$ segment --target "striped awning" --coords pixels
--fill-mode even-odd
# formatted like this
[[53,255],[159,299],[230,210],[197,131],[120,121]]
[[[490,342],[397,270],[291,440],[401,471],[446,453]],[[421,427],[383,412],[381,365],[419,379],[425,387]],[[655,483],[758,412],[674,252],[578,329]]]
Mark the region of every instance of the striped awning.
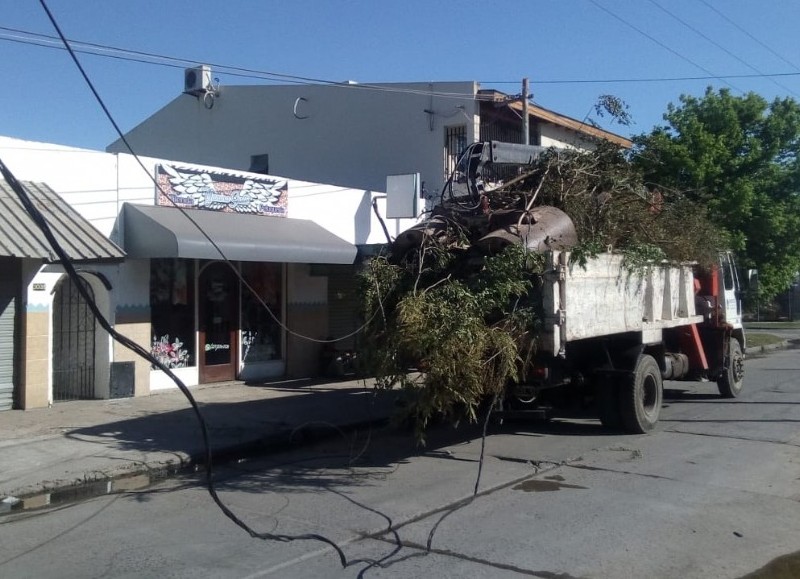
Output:
[[[64,250],[69,259],[76,262],[121,261],[125,256],[124,251],[102,234],[85,218],[76,211],[45,183],[21,182],[32,201],[41,212],[51,229],[58,243]],[[38,259],[52,263],[58,262],[59,258],[40,229],[28,214],[17,195],[5,180],[0,179],[0,256]]]

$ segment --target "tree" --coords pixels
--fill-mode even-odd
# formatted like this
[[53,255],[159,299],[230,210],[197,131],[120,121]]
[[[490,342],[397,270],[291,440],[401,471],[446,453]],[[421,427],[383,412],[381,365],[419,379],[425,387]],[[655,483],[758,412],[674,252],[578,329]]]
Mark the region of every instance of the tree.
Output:
[[738,253],[742,267],[759,269],[761,299],[768,299],[787,288],[800,266],[800,159],[798,155],[800,144],[800,104],[789,98],[769,102],[753,92],[737,98],[724,88],[716,92],[709,87],[702,98],[682,95],[678,106],[670,104],[664,118],[667,124],[634,138],[634,163],[640,167],[648,183],[680,191],[706,207],[710,220],[728,233],[730,248]]

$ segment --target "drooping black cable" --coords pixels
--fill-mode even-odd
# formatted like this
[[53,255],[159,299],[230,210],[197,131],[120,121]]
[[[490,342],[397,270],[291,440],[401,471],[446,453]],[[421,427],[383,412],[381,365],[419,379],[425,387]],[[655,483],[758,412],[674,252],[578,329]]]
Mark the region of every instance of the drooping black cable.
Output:
[[152,364],[169,376],[188,400],[197,418],[201,430],[205,453],[205,472],[208,491],[215,503],[232,522],[244,530],[253,538],[283,542],[289,542],[299,540],[312,540],[326,543],[335,550],[343,567],[348,567],[348,562],[343,552],[334,541],[321,535],[312,533],[296,535],[277,534],[257,532],[244,522],[223,503],[217,493],[213,478],[212,453],[207,425],[199,406],[186,385],[165,365],[141,346],[115,330],[100,311],[90,293],[80,281],[80,277],[70,259],[53,234],[47,221],[28,195],[25,189],[0,158],[0,173],[18,197],[25,210],[43,234],[57,255],[68,276],[74,283],[99,324],[115,340]]
[[485,457],[485,447],[490,419],[498,401],[499,396],[496,392],[489,405],[485,415],[482,427],[481,450],[480,448],[478,470],[472,495],[455,504],[452,509],[447,510],[436,522],[429,532],[426,544],[426,552],[431,552],[433,539],[438,528],[445,519],[458,510],[472,503],[478,495],[479,489]]
[[[86,288],[78,281],[79,277],[68,257],[60,246],[50,230],[47,222],[30,200],[26,192],[0,159],[0,171],[20,198],[26,210],[48,240],[59,257],[68,275],[78,287],[79,291],[103,329],[107,331],[112,338],[142,357],[170,377],[189,401],[200,424],[206,456],[205,467],[207,487],[212,499],[228,518],[254,538],[284,542],[300,540],[316,540],[327,544],[335,550],[344,569],[350,564],[365,562],[370,564],[364,571],[373,566],[379,566],[386,558],[376,561],[361,559],[349,563],[342,550],[330,539],[318,534],[310,534],[291,535],[257,532],[236,516],[221,500],[216,491],[213,476],[212,454],[209,435],[205,419],[196,401],[187,387],[173,372],[146,350],[125,336],[117,332],[104,317]],[[127,140],[88,76],[44,0],[39,0],[57,33],[93,94],[124,144],[146,173],[146,168]],[[263,300],[246,281],[214,241],[186,211],[178,207],[186,218],[190,220],[229,265],[240,280],[258,299],[276,321],[283,326]],[[484,426],[480,465],[475,486],[475,493],[470,501],[476,496],[481,476],[488,419],[488,413]],[[365,327],[377,314],[377,310],[365,324]],[[429,540],[429,546],[432,539],[433,530]],[[159,189],[160,185],[153,179]]]
[[[71,279],[75,282],[83,298],[87,301],[93,314],[104,329],[116,340],[165,372],[187,398],[197,417],[201,428],[206,458],[205,467],[208,490],[214,501],[228,518],[255,538],[287,542],[295,540],[314,540],[323,542],[334,548],[343,567],[347,567],[348,563],[343,551],[331,540],[321,535],[315,534],[287,535],[257,532],[236,516],[219,498],[213,480],[212,452],[205,418],[190,391],[173,372],[142,347],[116,331],[107,321],[97,307],[92,297],[78,280],[78,275],[68,257],[51,232],[45,219],[28,197],[24,189],[0,159],[0,170],[13,190],[17,193],[26,210],[53,247]],[[125,144],[146,172],[146,169],[130,145],[74,53],[45,1],[40,0],[40,3],[90,89],[111,123]],[[184,215],[195,225],[237,274],[242,282],[259,298],[263,305],[267,307],[263,300],[247,283],[213,240],[184,210]],[[274,315],[268,307],[269,314]]]

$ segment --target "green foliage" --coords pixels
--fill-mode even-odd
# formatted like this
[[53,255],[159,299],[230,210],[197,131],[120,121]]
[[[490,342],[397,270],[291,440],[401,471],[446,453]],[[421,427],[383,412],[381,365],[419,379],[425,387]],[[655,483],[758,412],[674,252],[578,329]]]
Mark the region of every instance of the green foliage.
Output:
[[539,189],[538,203],[558,207],[570,216],[576,228],[579,244],[572,252],[572,261],[579,263],[587,257],[608,250],[632,254],[629,263],[633,263],[644,248],[659,248],[652,257],[659,260],[694,261],[709,264],[716,261],[718,251],[727,241],[725,233],[709,221],[702,206],[685,195],[671,190],[646,187],[640,169],[629,162],[619,148],[604,142],[591,152],[569,151],[553,151],[539,161],[538,168],[527,181],[520,184],[521,189]]
[[654,263],[662,263],[666,258],[666,254],[662,248],[649,243],[643,243],[639,244],[632,244],[625,250],[623,261],[624,266],[630,271],[640,271],[649,264]]
[[632,119],[629,113],[629,106],[620,98],[610,94],[604,94],[599,96],[594,106],[595,114],[599,117],[604,117],[607,115],[615,122],[623,126],[627,126],[632,123]]
[[709,87],[702,98],[683,95],[678,106],[670,105],[664,117],[666,124],[634,139],[636,146],[634,161],[649,182],[670,190],[683,192],[686,198],[703,206],[709,219],[725,232],[730,248],[737,252],[742,267],[759,269],[762,298],[767,299],[785,289],[800,267],[800,162],[797,157],[800,144],[800,106],[793,99],[777,99],[770,103],[753,92],[738,98],[725,89],[715,92]]
[[536,274],[543,267],[543,259],[516,247],[482,260],[468,253],[454,254],[431,240],[398,265],[383,257],[373,259],[362,275],[366,311],[381,311],[367,325],[367,347],[363,355],[368,367],[377,375],[379,387],[401,386],[405,395],[405,413],[402,418],[412,423],[419,441],[424,441],[424,431],[431,420],[441,416],[456,422],[461,419],[475,420],[479,404],[501,391],[509,381],[518,379],[526,358],[532,355],[535,343],[532,337],[539,317],[536,310],[539,305],[535,297]]

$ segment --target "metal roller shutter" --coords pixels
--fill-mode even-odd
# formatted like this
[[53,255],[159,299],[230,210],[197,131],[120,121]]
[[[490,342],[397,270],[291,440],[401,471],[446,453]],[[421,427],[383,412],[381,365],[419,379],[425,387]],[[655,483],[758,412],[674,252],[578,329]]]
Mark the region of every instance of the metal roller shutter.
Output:
[[21,284],[19,261],[15,260],[0,259],[0,313],[0,411],[12,409],[14,401],[17,338],[15,330],[17,326],[17,314]]
[[[361,323],[358,284],[355,266],[335,266],[328,269],[328,281],[329,335],[336,338],[350,334],[360,327]],[[355,350],[358,336],[351,336],[335,343],[335,349],[340,350]]]

